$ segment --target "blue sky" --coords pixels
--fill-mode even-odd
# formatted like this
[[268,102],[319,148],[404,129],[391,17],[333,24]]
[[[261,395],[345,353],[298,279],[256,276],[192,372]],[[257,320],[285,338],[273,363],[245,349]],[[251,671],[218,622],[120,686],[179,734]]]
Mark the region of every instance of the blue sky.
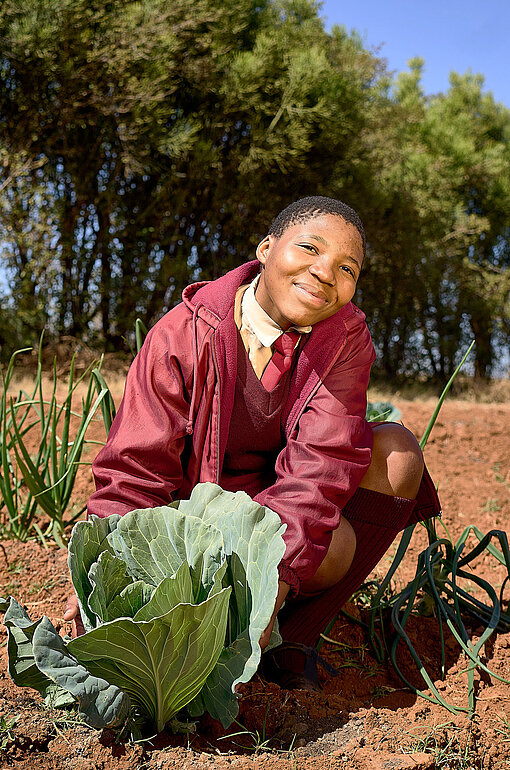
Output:
[[485,89],[493,92],[495,99],[510,108],[510,0],[379,0],[324,0],[321,15],[326,18],[327,29],[336,22],[359,32],[367,48],[380,48],[379,54],[388,60],[388,68],[397,71],[405,70],[407,61],[414,56],[421,56],[425,61],[425,70],[422,82],[425,93],[432,94],[447,90],[449,73],[453,70],[462,73],[468,70],[485,75]]

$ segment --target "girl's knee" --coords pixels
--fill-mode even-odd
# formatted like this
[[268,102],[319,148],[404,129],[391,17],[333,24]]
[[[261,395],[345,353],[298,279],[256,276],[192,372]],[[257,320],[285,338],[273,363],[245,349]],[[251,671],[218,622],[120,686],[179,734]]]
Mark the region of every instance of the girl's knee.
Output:
[[356,550],[356,536],[351,524],[342,516],[338,528],[333,531],[330,546],[324,559],[314,576],[302,585],[302,593],[309,594],[321,592],[333,585],[343,578],[351,566]]
[[423,473],[424,463],[421,449],[414,435],[403,426],[395,423],[384,423],[373,427],[373,433],[374,441],[371,464],[360,486],[396,496],[414,499],[418,491]]

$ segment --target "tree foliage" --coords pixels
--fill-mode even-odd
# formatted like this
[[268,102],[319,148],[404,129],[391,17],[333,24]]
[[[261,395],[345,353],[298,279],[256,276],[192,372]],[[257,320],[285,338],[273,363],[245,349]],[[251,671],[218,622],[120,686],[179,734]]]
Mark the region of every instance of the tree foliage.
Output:
[[372,257],[362,291],[364,303],[372,309],[374,336],[378,344],[384,369],[389,376],[401,371],[427,371],[443,379],[452,373],[460,351],[473,336],[476,340],[476,374],[489,375],[497,350],[508,344],[508,328],[503,325],[509,296],[509,272],[508,229],[510,221],[509,148],[510,112],[482,90],[482,78],[470,75],[452,75],[449,92],[427,99],[419,86],[423,61],[410,61],[410,71],[398,76],[385,108],[386,121],[381,122],[375,141],[370,217],[380,225],[370,236]]
[[1,302],[12,329],[7,339],[29,341],[44,327],[55,334],[67,334],[116,346],[140,316],[148,327],[180,298],[181,289],[192,280],[213,278],[252,256],[254,247],[275,214],[292,199],[313,193],[337,196],[357,207],[368,228],[369,258],[360,286],[360,302],[367,314],[379,355],[379,366],[389,375],[423,372],[443,378],[453,370],[459,348],[474,334],[477,343],[476,372],[487,376],[508,340],[510,168],[509,144],[510,112],[484,91],[481,77],[453,75],[448,93],[426,98],[420,84],[422,62],[413,61],[409,71],[391,78],[382,61],[364,48],[358,36],[337,26],[327,33],[314,0],[109,0],[5,0],[0,9],[0,161],[2,256],[10,290]]

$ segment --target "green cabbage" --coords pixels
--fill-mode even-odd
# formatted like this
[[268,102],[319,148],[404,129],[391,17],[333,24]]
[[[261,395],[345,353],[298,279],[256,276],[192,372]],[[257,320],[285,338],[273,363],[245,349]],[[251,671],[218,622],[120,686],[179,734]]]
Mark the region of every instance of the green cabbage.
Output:
[[396,422],[400,420],[402,415],[401,410],[394,406],[391,402],[381,401],[367,402],[366,419],[367,421]]
[[[46,616],[34,623],[14,598],[0,600],[8,630],[9,672],[16,684],[33,687],[55,705],[76,702],[88,723],[99,728],[144,723],[158,732],[184,708],[191,719],[207,711],[227,728],[238,714],[235,686],[252,678],[260,659],[259,638],[272,617],[278,586],[278,565],[284,553],[283,527],[277,513],[257,504],[245,492],[229,493],[212,483],[197,484],[189,500],[157,508],[132,511],[124,516],[97,517],[75,524],[70,541],[68,563],[86,632],[76,639],[62,639]],[[276,631],[272,643],[280,641]]]

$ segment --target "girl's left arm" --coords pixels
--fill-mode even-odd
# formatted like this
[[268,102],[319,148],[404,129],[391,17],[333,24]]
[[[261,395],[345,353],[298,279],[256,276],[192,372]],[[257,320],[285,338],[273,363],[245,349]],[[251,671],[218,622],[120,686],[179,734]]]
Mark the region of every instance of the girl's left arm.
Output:
[[313,576],[327,553],[331,541],[332,531],[338,527],[342,510],[359,485],[371,462],[372,430],[366,419],[366,394],[374,352],[368,329],[363,324],[337,361],[306,407],[286,445],[277,458],[275,483],[254,498],[260,503],[276,511],[287,526],[284,538],[287,548],[280,567],[280,578],[290,585],[294,594],[298,592],[300,582]]

